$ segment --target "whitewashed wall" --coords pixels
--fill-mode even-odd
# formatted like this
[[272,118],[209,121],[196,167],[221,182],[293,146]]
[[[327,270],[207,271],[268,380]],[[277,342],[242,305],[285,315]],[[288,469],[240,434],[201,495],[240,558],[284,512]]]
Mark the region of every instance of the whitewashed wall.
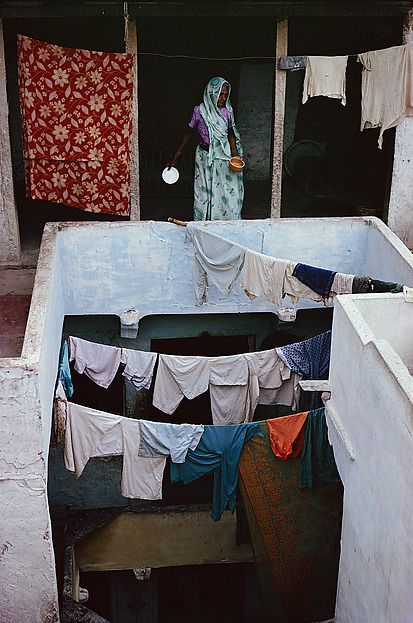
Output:
[[[192,246],[186,239],[185,229],[165,222],[141,222],[137,223],[86,223],[62,224],[58,237],[58,248],[64,268],[62,275],[66,314],[118,314],[132,307],[139,309],[141,316],[153,314],[247,312],[276,311],[275,306],[260,299],[250,301],[240,287],[239,280],[230,296],[223,296],[211,285],[207,304],[196,307],[192,282],[193,256]],[[402,280],[413,286],[413,277],[409,276],[413,264],[406,249],[380,220],[355,218],[321,218],[317,219],[301,219],[263,220],[207,223],[205,227],[234,241],[260,252],[353,274],[365,274],[375,268],[376,264],[388,259],[383,275],[386,279],[389,274],[395,282]],[[298,308],[318,307],[323,304],[301,301]],[[371,236],[380,241],[380,247],[368,243]]]
[[[56,584],[46,484],[46,467],[51,421],[51,409],[64,316],[70,314],[117,314],[130,307],[137,307],[143,316],[153,314],[170,314],[274,311],[275,307],[262,300],[249,301],[238,285],[227,299],[211,287],[209,304],[196,307],[192,283],[193,254],[183,228],[160,222],[107,223],[48,224],[44,234],[21,359],[0,360],[0,509],[0,581],[1,623],[37,623],[58,621]],[[362,274],[379,267],[374,275],[412,284],[413,264],[411,256],[382,223],[374,219],[295,219],[210,223],[205,226],[255,250],[340,271]],[[354,387],[360,387],[359,378],[354,375]],[[302,305],[316,307],[320,305],[310,302]]]
[[412,565],[413,493],[413,380],[406,365],[411,366],[413,304],[405,303],[402,295],[385,295],[342,296],[335,305],[330,373],[331,398],[326,404],[330,437],[341,477],[344,483],[344,502],[340,562],[335,623],[410,623],[413,619],[413,569]]

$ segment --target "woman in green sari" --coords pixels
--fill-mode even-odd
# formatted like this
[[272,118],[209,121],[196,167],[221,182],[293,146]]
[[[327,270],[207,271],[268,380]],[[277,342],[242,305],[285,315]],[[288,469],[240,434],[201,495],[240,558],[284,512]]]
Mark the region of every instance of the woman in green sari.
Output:
[[195,154],[194,199],[194,220],[231,220],[240,219],[244,195],[243,173],[230,170],[229,165],[230,158],[234,156],[242,156],[242,148],[239,134],[234,122],[233,110],[230,100],[230,85],[223,77],[213,77],[205,87],[202,103],[194,108],[188,128],[183,137],[181,142],[172,159],[168,162],[168,166],[174,166],[190,141],[195,130],[197,130],[199,141]]

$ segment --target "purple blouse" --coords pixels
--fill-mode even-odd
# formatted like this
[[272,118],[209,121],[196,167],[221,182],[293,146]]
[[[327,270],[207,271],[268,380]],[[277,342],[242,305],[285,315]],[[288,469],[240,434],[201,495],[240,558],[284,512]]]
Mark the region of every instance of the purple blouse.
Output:
[[[210,142],[209,132],[206,124],[201,114],[200,109],[200,105],[196,105],[193,110],[193,114],[189,123],[189,127],[193,129],[196,127],[199,135],[199,141],[200,145],[205,147],[209,146]],[[223,107],[220,110],[220,111],[225,119],[226,119],[228,124],[228,128],[232,127],[232,123],[231,114],[227,108]]]

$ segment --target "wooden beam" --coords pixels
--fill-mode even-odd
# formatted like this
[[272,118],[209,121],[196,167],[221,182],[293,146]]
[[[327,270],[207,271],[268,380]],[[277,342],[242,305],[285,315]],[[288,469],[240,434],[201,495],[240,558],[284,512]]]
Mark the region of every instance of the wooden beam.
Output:
[[130,221],[140,221],[140,204],[139,181],[139,146],[138,123],[138,49],[137,28],[135,19],[127,23],[126,38],[125,36],[126,51],[135,54],[134,75],[134,90],[132,114],[132,134],[130,172]]
[[278,69],[278,60],[280,56],[286,56],[288,53],[288,20],[277,22],[276,35],[275,85],[274,100],[274,117],[273,140],[272,184],[271,193],[271,207],[270,218],[279,218],[281,215],[281,196],[283,157],[283,149],[284,127],[286,84],[286,72]]
[[[258,16],[275,16],[280,19],[292,16],[394,16],[406,14],[411,7],[411,2],[405,1],[366,2],[333,3],[324,2],[260,1],[215,2],[163,1],[129,0],[128,5],[130,17],[147,16],[211,16]],[[0,17],[13,18],[103,16],[121,16],[123,12],[123,3],[119,0],[87,0],[77,3],[65,3],[37,0],[3,0],[0,4]]]

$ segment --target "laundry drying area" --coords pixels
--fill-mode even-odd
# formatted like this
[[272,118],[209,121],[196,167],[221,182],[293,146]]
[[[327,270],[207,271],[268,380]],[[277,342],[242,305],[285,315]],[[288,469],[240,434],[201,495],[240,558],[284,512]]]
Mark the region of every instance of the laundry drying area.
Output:
[[[46,488],[46,474],[58,361],[64,327],[84,338],[125,348],[150,350],[151,340],[200,335],[209,327],[212,335],[251,334],[260,335],[259,341],[251,342],[253,350],[265,343],[265,337],[284,328],[292,329],[294,322],[283,322],[278,319],[279,307],[261,297],[247,298],[238,278],[229,294],[223,295],[214,285],[210,285],[206,301],[198,305],[193,280],[194,250],[185,228],[166,222],[142,222],[138,223],[61,223],[48,225],[44,233],[21,358],[1,359],[2,401],[15,416],[4,421],[2,433],[7,442],[7,456],[15,456],[17,446],[26,450],[8,483],[6,497],[13,495],[13,506],[4,504],[9,518],[7,540],[16,544],[15,535],[30,533],[30,538],[39,537],[30,554],[46,578],[51,602],[57,604],[57,588],[50,530],[49,500]],[[294,219],[208,223],[200,227],[233,243],[259,253],[355,275],[367,275],[375,279],[413,286],[413,264],[410,252],[382,222],[373,218],[347,218],[343,219]],[[331,312],[322,301],[299,300],[296,306],[298,328],[301,314],[306,314],[306,325],[311,324],[311,315],[327,314],[326,319],[313,326],[312,336],[331,327]],[[125,505],[125,499],[119,498],[119,461],[116,456],[112,461],[112,476],[101,482],[95,492],[95,507],[100,496],[106,496],[106,505]],[[69,496],[74,507],[85,495],[80,478],[72,490],[67,482],[61,493]],[[376,294],[340,296],[337,301],[366,296],[376,298],[387,297],[397,305],[406,305],[402,294]],[[130,335],[131,325],[122,325],[122,313],[134,309],[139,319]],[[11,562],[10,574],[24,582],[23,563]],[[234,324],[233,329],[224,323],[226,316],[247,320],[253,328]],[[340,365],[341,355],[336,345],[331,358],[330,370]],[[37,587],[32,587],[30,596],[20,598],[20,608],[33,602]],[[333,344],[340,344],[340,328],[336,334],[333,320]],[[184,323],[171,329],[177,318],[188,319]],[[28,549],[24,538],[14,547]],[[96,328],[109,317],[108,329]],[[93,479],[86,488],[89,495],[93,495]],[[38,585],[39,597],[44,594],[44,582]],[[35,482],[41,494],[33,497]],[[208,490],[200,503],[208,503]],[[254,327],[254,317],[262,327]],[[124,330],[129,337],[120,337]]]

